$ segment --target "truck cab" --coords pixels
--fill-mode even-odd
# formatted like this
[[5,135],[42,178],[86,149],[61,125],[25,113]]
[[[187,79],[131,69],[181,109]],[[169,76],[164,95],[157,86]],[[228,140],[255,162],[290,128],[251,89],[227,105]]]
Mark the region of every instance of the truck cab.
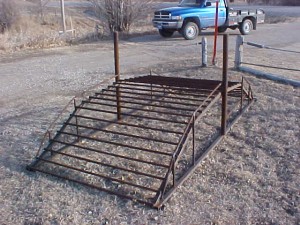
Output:
[[[251,10],[236,10],[230,9],[226,0],[186,0],[182,0],[177,7],[164,8],[159,10],[154,13],[153,26],[157,28],[161,36],[166,37],[171,37],[175,31],[179,31],[185,39],[190,40],[195,39],[198,35],[200,30],[216,26],[215,25],[216,9],[217,1],[218,1],[218,32],[225,32],[228,27],[232,29],[239,28],[242,34],[248,34],[252,29],[256,29],[256,23],[264,21],[264,12],[261,10]],[[260,15],[258,20],[257,21],[258,15]]]

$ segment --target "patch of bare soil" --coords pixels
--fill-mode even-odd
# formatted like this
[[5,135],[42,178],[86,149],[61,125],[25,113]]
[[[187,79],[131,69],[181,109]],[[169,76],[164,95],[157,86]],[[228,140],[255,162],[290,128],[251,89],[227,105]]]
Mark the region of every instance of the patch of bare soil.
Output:
[[[252,84],[257,101],[235,126],[225,139],[210,155],[195,172],[178,190],[168,203],[163,211],[154,210],[145,206],[76,184],[38,173],[32,173],[25,170],[25,166],[32,160],[44,132],[74,92],[73,87],[66,85],[64,89],[67,95],[59,96],[54,93],[45,96],[41,99],[37,96],[24,102],[18,101],[18,105],[8,104],[1,109],[0,125],[0,177],[1,181],[0,188],[0,224],[161,224],[299,224],[300,220],[299,203],[300,172],[299,167],[299,138],[300,90],[287,85],[279,84],[247,75],[234,71],[230,71],[230,80],[241,80],[242,75],[246,76]],[[195,77],[209,79],[221,79],[221,68],[200,68],[195,60],[179,60],[175,62],[156,66],[156,72],[171,76]],[[143,67],[135,72],[136,76],[148,72],[150,68]],[[52,85],[45,83],[43,89],[51,92]],[[96,78],[98,74],[88,74]],[[210,121],[203,120],[209,125]]]

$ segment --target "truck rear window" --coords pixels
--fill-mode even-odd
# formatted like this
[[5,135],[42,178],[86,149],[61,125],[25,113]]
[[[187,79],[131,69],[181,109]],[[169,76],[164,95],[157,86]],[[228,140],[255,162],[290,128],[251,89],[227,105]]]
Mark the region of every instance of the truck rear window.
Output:
[[182,0],[179,5],[182,6],[188,6],[199,5],[203,3],[205,1],[203,0]]

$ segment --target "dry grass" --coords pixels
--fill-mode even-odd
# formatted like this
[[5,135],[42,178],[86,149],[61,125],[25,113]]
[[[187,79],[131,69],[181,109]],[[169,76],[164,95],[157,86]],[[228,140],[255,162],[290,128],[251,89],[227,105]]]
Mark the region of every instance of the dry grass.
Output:
[[[289,79],[295,80],[299,80],[300,65],[298,61],[298,57],[300,53],[300,43],[295,43],[286,47],[282,47],[276,48],[284,51],[259,49],[248,46],[245,46],[244,52],[244,56],[243,62],[249,63],[268,66],[273,67],[278,67],[283,69],[280,69],[265,67],[249,65],[244,64],[247,67],[262,71],[264,72],[273,74],[277,76],[282,77]],[[255,48],[255,57],[252,53]],[[296,51],[294,52],[288,52],[290,51]]]
[[[25,170],[25,165],[31,161],[43,131],[69,97],[48,96],[47,101],[36,99],[27,104],[19,105],[13,109],[7,108],[2,108],[0,133],[1,137],[0,144],[1,148],[0,175],[1,182],[0,189],[0,204],[1,224],[267,224],[299,224],[300,220],[299,206],[300,202],[299,195],[300,180],[299,167],[299,126],[300,90],[291,87],[252,77],[245,75],[253,84],[255,96],[258,100],[242,118],[221,144],[184,184],[167,204],[164,211],[157,211],[132,202],[75,184],[37,173],[30,173]],[[217,68],[200,69],[195,61],[178,61],[174,63],[164,64],[157,67],[167,75],[209,78],[219,79],[221,70]],[[230,71],[230,80],[240,80],[242,73]],[[150,68],[141,68],[138,73],[147,72]]]

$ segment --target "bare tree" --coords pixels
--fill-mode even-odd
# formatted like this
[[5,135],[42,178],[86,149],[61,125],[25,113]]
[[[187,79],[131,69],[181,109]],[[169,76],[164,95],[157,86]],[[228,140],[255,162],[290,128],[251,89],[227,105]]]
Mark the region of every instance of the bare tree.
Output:
[[47,3],[51,0],[39,0],[39,10],[41,19],[43,24],[45,23],[45,10]]
[[150,7],[151,0],[91,0],[95,8],[96,15],[101,19],[106,20],[108,28],[111,32],[116,31],[129,31],[131,24],[139,18],[146,15],[146,12]]
[[2,34],[6,29],[11,27],[20,17],[20,12],[14,0],[4,0],[0,2],[0,30]]

